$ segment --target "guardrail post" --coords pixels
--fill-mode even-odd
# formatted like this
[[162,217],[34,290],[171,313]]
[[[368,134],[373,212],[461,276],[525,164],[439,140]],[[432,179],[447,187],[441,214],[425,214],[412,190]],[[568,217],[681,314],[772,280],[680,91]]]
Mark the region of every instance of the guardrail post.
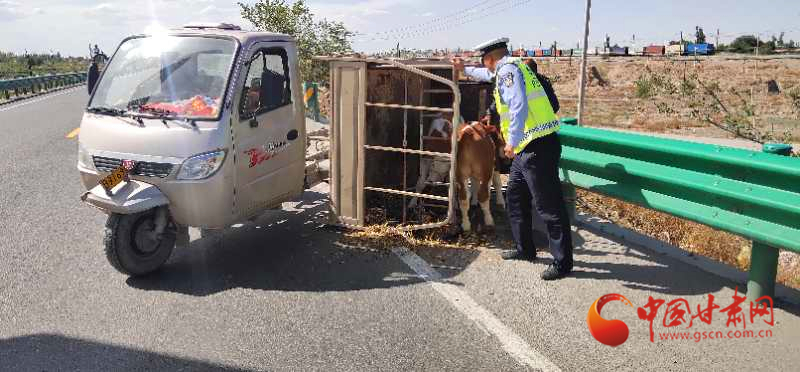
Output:
[[[759,242],[752,242],[751,265],[747,287],[747,299],[754,302],[761,297],[766,296],[774,297],[779,255],[779,249]],[[791,154],[793,148],[789,145],[781,144],[765,144],[762,152],[786,156]]]
[[[576,214],[577,216],[576,208],[577,194],[576,189],[567,179],[562,184],[562,189],[564,200],[570,221],[574,226],[576,223]],[[565,117],[560,119],[562,125],[568,125],[575,126],[579,124],[576,118],[569,117]]]
[[774,297],[775,284],[777,272],[779,253],[779,249],[757,242],[753,242],[751,256],[751,265],[747,287],[747,297],[749,301],[755,301],[764,296]]

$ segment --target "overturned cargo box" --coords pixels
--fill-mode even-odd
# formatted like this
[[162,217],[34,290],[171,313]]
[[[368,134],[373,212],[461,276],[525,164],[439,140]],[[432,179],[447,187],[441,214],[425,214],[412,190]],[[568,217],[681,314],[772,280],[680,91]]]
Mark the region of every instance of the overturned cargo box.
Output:
[[331,209],[337,223],[351,228],[361,228],[371,225],[387,224],[410,230],[442,227],[454,220],[456,189],[453,182],[457,147],[454,126],[462,121],[477,121],[491,104],[492,84],[456,81],[451,62],[431,59],[400,60],[348,57],[316,57],[318,61],[330,64],[331,76],[331,155]]

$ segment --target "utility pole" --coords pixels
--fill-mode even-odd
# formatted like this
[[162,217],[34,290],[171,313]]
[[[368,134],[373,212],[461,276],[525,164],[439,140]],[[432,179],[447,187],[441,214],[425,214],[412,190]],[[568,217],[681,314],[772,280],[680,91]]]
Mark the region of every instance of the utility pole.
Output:
[[757,39],[756,52],[756,56],[759,56],[760,39],[760,34],[757,34]]
[[577,117],[578,125],[582,124],[586,83],[587,62],[588,56],[588,40],[590,29],[590,16],[591,0],[586,0],[585,27],[584,33],[582,54],[581,69],[580,67],[581,73],[579,80],[580,88],[579,92]]
[[716,30],[715,47],[718,47],[719,45],[719,41],[720,33],[719,28]]

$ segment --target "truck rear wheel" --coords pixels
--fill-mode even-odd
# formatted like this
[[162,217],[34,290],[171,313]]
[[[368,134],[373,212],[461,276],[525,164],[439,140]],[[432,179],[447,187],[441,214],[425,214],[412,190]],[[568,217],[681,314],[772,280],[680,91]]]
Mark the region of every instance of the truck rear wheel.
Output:
[[158,270],[167,260],[170,256],[176,243],[177,229],[173,222],[168,222],[163,233],[157,236],[155,233],[156,221],[155,209],[144,212],[130,215],[112,214],[108,218],[105,230],[104,244],[106,256],[110,264],[121,273],[131,276],[142,276]]

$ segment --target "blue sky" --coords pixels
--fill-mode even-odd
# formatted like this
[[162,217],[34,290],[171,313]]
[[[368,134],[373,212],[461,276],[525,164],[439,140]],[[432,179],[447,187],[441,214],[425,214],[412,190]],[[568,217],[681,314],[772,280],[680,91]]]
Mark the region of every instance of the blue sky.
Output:
[[[383,50],[397,45],[413,48],[471,47],[485,40],[500,36],[510,37],[514,46],[538,47],[540,40],[545,46],[557,40],[561,46],[574,47],[581,37],[583,25],[584,0],[543,1],[539,0],[439,0],[344,0],[322,1],[306,1],[317,16],[345,22],[351,29],[360,33],[355,42],[355,49],[365,51]],[[144,0],[135,1],[85,0],[44,1],[38,0],[0,0],[0,50],[20,52],[27,50],[42,52],[53,50],[68,55],[83,55],[87,53],[89,43],[97,43],[110,53],[125,35],[140,32],[154,21],[169,27],[193,21],[224,21],[237,23],[246,28],[252,27],[240,18],[236,2],[225,0]],[[722,0],[625,1],[619,0],[594,0],[592,11],[590,46],[600,45],[606,32],[616,43],[630,45],[635,34],[637,46],[677,39],[680,31],[692,35],[695,25],[703,26],[710,41],[719,27],[723,43],[742,33],[761,33],[764,38],[785,30],[787,39],[800,40],[800,0],[764,0],[760,1]]]

